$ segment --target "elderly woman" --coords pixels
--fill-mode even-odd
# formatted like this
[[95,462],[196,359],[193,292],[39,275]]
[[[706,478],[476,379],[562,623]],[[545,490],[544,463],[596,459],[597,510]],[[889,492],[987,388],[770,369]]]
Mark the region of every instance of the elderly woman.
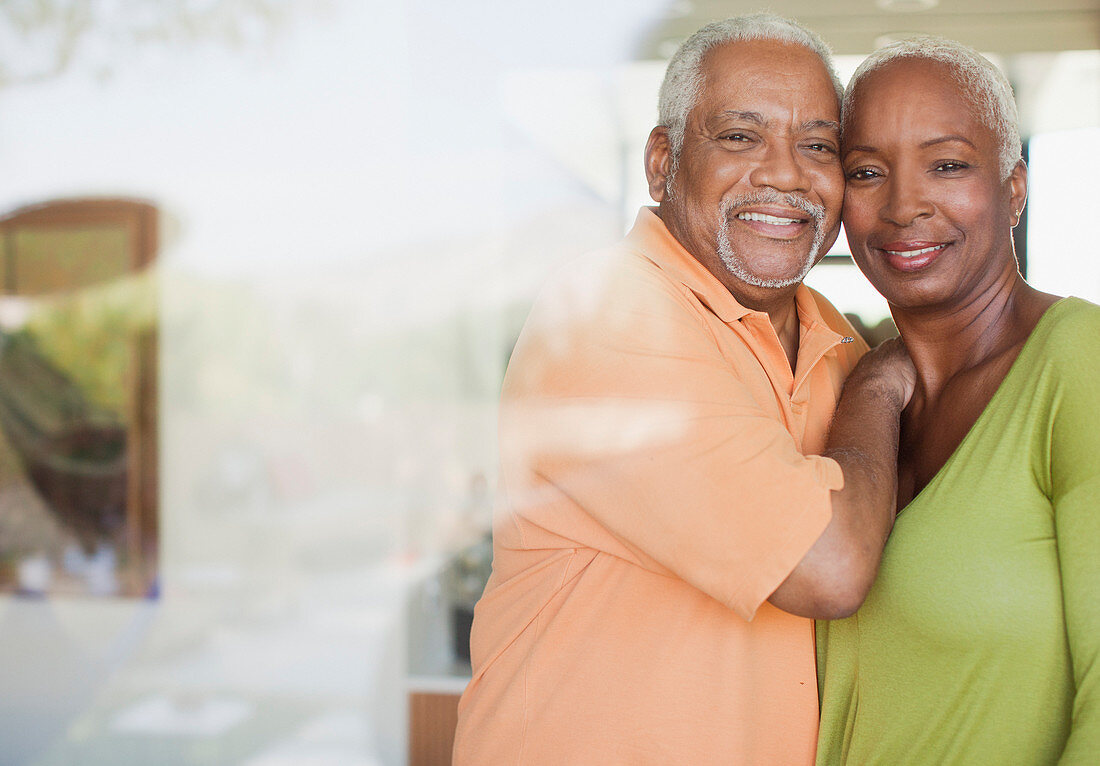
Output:
[[[1018,273],[1011,233],[1020,216],[1028,188],[1011,89],[999,71],[977,53],[952,41],[920,38],[877,50],[856,72],[845,97],[842,162],[847,181],[844,221],[854,257],[864,274],[885,297],[918,373],[915,394],[903,415],[899,462],[899,513],[874,588],[856,616],[817,628],[822,709],[818,764],[1098,764],[1100,758],[1100,308],[1077,298],[1059,299],[1031,288]],[[1086,210],[1066,211],[1067,225],[1090,225]]]

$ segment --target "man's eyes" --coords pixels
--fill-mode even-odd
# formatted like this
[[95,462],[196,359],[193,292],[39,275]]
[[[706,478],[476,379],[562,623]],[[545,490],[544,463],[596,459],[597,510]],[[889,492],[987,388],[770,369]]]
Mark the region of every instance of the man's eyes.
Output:
[[[726,142],[747,144],[750,143],[755,143],[759,140],[757,136],[747,132],[737,131],[720,135],[719,139]],[[802,145],[806,150],[812,152],[826,154],[837,154],[837,148],[833,143],[826,141],[812,141]]]

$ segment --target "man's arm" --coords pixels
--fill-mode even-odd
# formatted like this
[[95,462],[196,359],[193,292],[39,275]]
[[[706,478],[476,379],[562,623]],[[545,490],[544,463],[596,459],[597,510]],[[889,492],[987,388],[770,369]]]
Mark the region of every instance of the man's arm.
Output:
[[[612,253],[611,257],[586,259],[569,267],[540,295],[512,357],[503,390],[500,426],[502,470],[518,548],[594,548],[662,575],[673,575],[710,596],[748,620],[804,560],[807,577],[845,576],[840,569],[810,567],[816,555],[848,515],[835,501],[859,503],[880,489],[854,465],[863,462],[863,429],[850,440],[862,457],[803,455],[779,415],[750,385],[764,374],[750,352],[733,361],[723,354],[692,298],[645,260]],[[897,405],[891,422],[888,461],[881,461],[886,500],[870,503],[870,516],[881,509],[887,530],[893,511]],[[845,536],[875,550],[872,575],[886,530],[864,530],[854,515]],[[805,605],[792,596],[789,609],[806,611],[829,586],[825,581],[802,588]],[[859,415],[876,404],[849,393],[850,407]],[[851,390],[869,362],[853,371]]]
[[832,493],[832,517],[827,527],[793,571],[768,599],[775,607],[800,616],[822,619],[835,619],[849,616],[860,607],[874,580],[883,548],[895,518],[897,479],[896,473],[900,415],[913,393],[916,373],[899,339],[886,342],[864,356],[844,385],[823,455],[837,461],[844,475],[844,488]]

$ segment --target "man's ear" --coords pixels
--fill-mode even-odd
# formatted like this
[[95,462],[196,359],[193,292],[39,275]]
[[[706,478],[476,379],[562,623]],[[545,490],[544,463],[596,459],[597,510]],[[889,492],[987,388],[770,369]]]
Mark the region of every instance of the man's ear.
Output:
[[1028,170],[1024,160],[1020,159],[1012,171],[1008,180],[1011,186],[1012,226],[1018,225],[1026,201],[1028,189]]
[[665,201],[667,194],[667,185],[671,169],[672,160],[671,153],[671,144],[666,127],[658,126],[651,131],[646,145],[644,162],[650,196],[653,200],[659,204]]

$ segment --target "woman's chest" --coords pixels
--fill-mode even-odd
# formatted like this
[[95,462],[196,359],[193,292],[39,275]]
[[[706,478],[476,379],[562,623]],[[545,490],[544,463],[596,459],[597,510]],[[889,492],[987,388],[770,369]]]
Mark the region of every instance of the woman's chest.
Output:
[[995,395],[1004,373],[998,367],[974,371],[953,381],[935,396],[918,401],[903,414],[898,457],[899,507],[903,507],[925,487],[947,463],[979,419]]
[[1064,641],[1060,567],[1051,504],[1034,480],[1032,468],[1022,445],[1002,444],[1003,449],[951,463],[948,472],[901,513],[885,549],[878,580],[861,614],[876,613],[888,630],[925,632],[940,646],[953,646],[963,652],[979,646],[1011,644],[1014,652],[1033,642],[1050,649]]

